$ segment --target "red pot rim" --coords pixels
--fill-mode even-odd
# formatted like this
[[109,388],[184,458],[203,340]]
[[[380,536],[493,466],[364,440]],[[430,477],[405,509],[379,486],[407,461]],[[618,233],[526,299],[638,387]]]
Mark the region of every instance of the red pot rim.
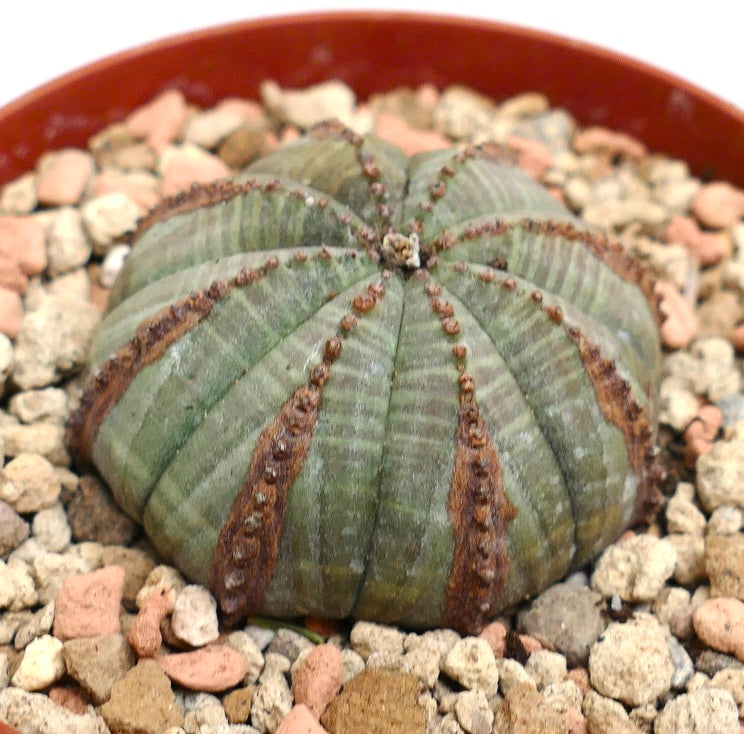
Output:
[[259,82],[268,77],[287,87],[301,87],[330,78],[343,79],[363,100],[372,92],[431,82],[440,88],[455,83],[470,86],[498,100],[521,92],[536,90],[545,93],[553,105],[566,107],[582,125],[598,124],[622,130],[642,140],[652,150],[686,160],[695,174],[744,186],[744,112],[687,81],[639,61],[599,47],[541,31],[477,19],[404,12],[345,11],[290,15],[233,23],[177,35],[112,55],[55,79],[0,109],[0,185],[33,168],[37,157],[46,150],[84,146],[91,135],[166,88],[179,87],[191,102],[209,106],[226,96],[257,97]]

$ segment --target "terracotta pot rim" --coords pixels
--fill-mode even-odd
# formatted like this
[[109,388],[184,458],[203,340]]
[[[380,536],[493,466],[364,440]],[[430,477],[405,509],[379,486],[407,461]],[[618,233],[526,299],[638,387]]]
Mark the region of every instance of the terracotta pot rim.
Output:
[[[243,20],[172,35],[118,52],[64,74],[31,90],[0,109],[0,138],[16,117],[34,115],[38,118],[54,98],[60,99],[66,89],[74,92],[88,82],[121,76],[121,68],[142,63],[145,58],[162,59],[165,54],[186,55],[198,47],[235,44],[253,34],[296,35],[333,34],[330,29],[357,29],[363,43],[378,36],[386,41],[397,33],[423,33],[415,39],[415,44],[426,43],[431,35],[456,34],[464,38],[501,40],[513,52],[521,42],[533,54],[535,49],[542,49],[541,64],[552,54],[557,60],[553,68],[546,67],[541,72],[549,85],[551,74],[557,77],[571,72],[561,68],[560,59],[581,60],[585,87],[588,66],[598,69],[598,86],[610,84],[616,92],[623,89],[611,78],[613,73],[627,77],[629,98],[642,86],[642,95],[654,94],[657,101],[691,106],[696,113],[682,110],[681,114],[698,115],[693,127],[699,128],[712,120],[733,135],[731,153],[744,159],[744,110],[673,74],[631,57],[587,42],[527,27],[469,17],[406,11],[320,11]],[[691,159],[692,166],[699,172],[713,167],[712,175],[722,175],[744,186],[744,165],[725,161],[727,150],[720,145],[709,162]],[[551,104],[563,104],[583,124],[602,124],[602,110],[573,109],[570,101],[551,98]],[[17,151],[5,154],[0,150],[0,184],[18,174],[18,166],[6,165]],[[42,150],[63,147],[72,134],[60,136],[45,129],[46,144]],[[158,83],[160,69],[153,64],[154,85],[148,87],[149,78],[137,86],[149,90],[141,101],[161,90]],[[64,134],[77,124],[62,113],[59,126]],[[185,94],[192,101],[200,102],[198,91],[195,87]],[[368,90],[361,88],[355,88],[361,98],[366,98]],[[626,124],[614,125],[610,114],[608,126],[624,129]],[[455,64],[450,84],[456,82],[458,68]],[[644,140],[643,131],[625,129]],[[667,154],[680,157],[673,144]],[[110,117],[109,122],[122,116],[121,109]],[[483,50],[465,45],[474,54]],[[712,125],[710,135],[721,135]],[[596,97],[593,104],[601,106],[601,97]],[[463,66],[478,73],[476,59],[474,68]],[[584,91],[577,90],[579,103]],[[292,56],[293,48],[282,56]],[[390,71],[386,65],[380,65],[381,70]],[[486,71],[478,78],[487,79]],[[520,67],[516,75],[525,73]],[[648,120],[642,124],[656,125]]]

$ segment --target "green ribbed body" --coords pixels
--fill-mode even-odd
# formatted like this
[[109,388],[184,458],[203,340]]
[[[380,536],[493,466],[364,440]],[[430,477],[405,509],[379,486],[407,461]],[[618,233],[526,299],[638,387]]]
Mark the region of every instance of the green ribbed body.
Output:
[[[625,385],[623,398],[651,427],[660,360],[656,321],[639,276],[622,272],[623,259],[575,220],[550,194],[499,155],[441,150],[408,158],[395,147],[373,138],[328,133],[304,138],[261,159],[244,174],[241,193],[158,217],[140,232],[115,289],[91,355],[91,365],[100,369],[135,336],[138,326],[191,295],[250,268],[261,275],[247,284],[234,284],[209,306],[209,313],[177,336],[157,357],[130,376],[121,396],[103,413],[87,451],[119,503],[145,530],[158,550],[192,580],[208,583],[211,558],[236,497],[245,490],[246,474],[261,437],[290,395],[307,381],[330,336],[343,335],[343,350],[331,366],[307,453],[289,489],[276,562],[257,611],[276,616],[358,617],[420,628],[443,623],[456,541],[448,508],[456,459],[460,374],[473,376],[476,402],[499,460],[503,493],[516,512],[506,529],[507,568],[493,613],[535,593],[603,550],[627,525],[639,506],[638,493],[649,478],[650,431],[643,434],[640,463],[624,426],[609,418],[576,333],[614,364],[612,379]],[[419,235],[421,267],[406,267],[379,255],[386,231]],[[368,311],[353,308],[354,298],[383,280],[384,293]],[[456,318],[457,332],[437,309],[431,288]],[[452,348],[458,344],[467,352],[459,367]],[[343,317],[354,317],[354,329],[340,329]]]

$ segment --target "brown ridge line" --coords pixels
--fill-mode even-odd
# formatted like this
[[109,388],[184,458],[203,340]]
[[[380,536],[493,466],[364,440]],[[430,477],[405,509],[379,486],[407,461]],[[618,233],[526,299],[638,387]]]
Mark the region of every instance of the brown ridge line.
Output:
[[[505,584],[509,568],[507,528],[518,512],[505,495],[499,459],[487,426],[474,400],[461,399],[456,436],[457,445],[454,468],[448,500],[448,512],[455,540],[454,554],[447,584],[445,611],[442,624],[470,634],[479,632],[496,609]],[[459,378],[465,395],[473,393],[472,377],[463,372]]]
[[[650,269],[637,259],[627,254],[620,244],[611,240],[602,234],[578,228],[570,222],[558,220],[533,220],[524,218],[516,222],[508,222],[501,218],[496,218],[476,224],[467,225],[459,239],[467,240],[504,234],[511,228],[520,227],[529,232],[544,235],[555,235],[583,245],[589,252],[606,265],[621,279],[639,287],[647,302],[657,325],[661,325],[666,317],[659,308],[660,298],[655,292],[656,280]],[[448,230],[439,234],[433,243],[436,250],[450,249],[457,244],[459,238]]]
[[[323,359],[311,369],[308,384],[300,385],[282,405],[277,414],[261,432],[242,486],[220,531],[210,564],[209,585],[223,612],[227,623],[232,624],[261,609],[264,592],[276,568],[285,521],[289,492],[306,459],[322,405],[322,389],[329,378],[332,365],[342,352],[344,339],[358,324],[358,318],[350,312],[341,318],[337,335],[326,340]],[[352,299],[351,306],[354,313],[361,316],[373,310],[386,291],[383,282],[374,282]],[[382,280],[390,278],[390,273],[382,273]]]
[[577,346],[588,376],[593,385],[599,407],[605,420],[619,429],[623,434],[629,460],[637,481],[634,510],[630,522],[647,522],[652,519],[661,501],[661,495],[658,488],[663,473],[656,460],[652,431],[646,411],[633,399],[629,384],[619,375],[613,362],[602,357],[599,347],[586,337],[577,327],[567,326],[565,331]]
[[[308,197],[308,192],[301,188],[286,188],[278,178],[263,184],[254,179],[246,181],[225,180],[202,184],[194,183],[189,189],[164,199],[153,207],[149,212],[139,219],[135,230],[123,238],[133,246],[147,230],[169,218],[226,202],[244,194],[259,190],[269,193],[278,193],[304,200]],[[368,225],[358,226],[352,225],[352,216],[347,212],[334,214],[340,223],[350,227],[361,247],[368,251],[377,241],[377,234]],[[311,205],[325,210],[330,203],[330,197],[322,196]]]
[[[466,372],[467,347],[461,342],[453,342],[452,353],[458,375],[459,398],[458,421],[455,434],[456,448],[453,473],[448,496],[448,512],[454,539],[454,552],[447,583],[445,608],[442,623],[467,634],[478,633],[497,609],[497,603],[503,591],[509,568],[507,527],[516,517],[517,511],[505,495],[499,458],[487,425],[476,403],[474,378]],[[441,299],[442,289],[438,282],[425,282],[424,290],[445,334],[453,338],[461,332],[451,304]],[[429,280],[425,271],[418,271],[422,280]]]
[[243,269],[230,281],[215,281],[208,288],[195,292],[171,305],[141,323],[137,328],[133,337],[104,362],[86,381],[79,406],[71,415],[67,435],[67,444],[82,462],[91,461],[92,447],[102,423],[121,398],[134,378],[140,371],[160,358],[168,347],[196,326],[210,314],[215,303],[225,297],[232,288],[244,286],[254,282],[279,265],[279,260],[272,256],[263,266],[253,269]]

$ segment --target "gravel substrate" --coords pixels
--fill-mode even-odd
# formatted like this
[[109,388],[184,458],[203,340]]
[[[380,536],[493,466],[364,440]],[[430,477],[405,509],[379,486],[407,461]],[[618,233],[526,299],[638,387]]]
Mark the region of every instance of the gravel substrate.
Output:
[[[703,182],[691,176],[685,163],[653,153],[625,134],[599,128],[579,129],[571,116],[534,92],[497,103],[465,88],[396,90],[357,106],[352,91],[335,81],[303,91],[285,91],[267,81],[260,102],[230,99],[209,110],[193,108],[178,91],[168,91],[92,138],[87,149],[50,152],[28,173],[0,189],[0,440],[6,462],[0,474],[0,720],[21,732],[207,733],[420,732],[439,734],[506,732],[739,733],[744,712],[744,406],[739,353],[744,345],[744,192],[722,182]],[[320,645],[289,627],[274,631],[252,624],[235,631],[221,629],[213,596],[160,561],[140,531],[113,503],[106,487],[93,475],[78,475],[64,444],[66,417],[78,400],[85,357],[109,290],[128,251],[124,236],[151,206],[193,183],[229,176],[260,155],[327,117],[337,117],[361,134],[373,130],[410,151],[496,139],[518,153],[521,165],[589,223],[603,229],[653,268],[666,318],[662,328],[665,366],[660,398],[660,459],[666,470],[664,505],[653,525],[627,532],[592,565],[487,626],[479,637],[463,637],[446,628],[418,634],[376,624],[303,622],[328,638]]]

